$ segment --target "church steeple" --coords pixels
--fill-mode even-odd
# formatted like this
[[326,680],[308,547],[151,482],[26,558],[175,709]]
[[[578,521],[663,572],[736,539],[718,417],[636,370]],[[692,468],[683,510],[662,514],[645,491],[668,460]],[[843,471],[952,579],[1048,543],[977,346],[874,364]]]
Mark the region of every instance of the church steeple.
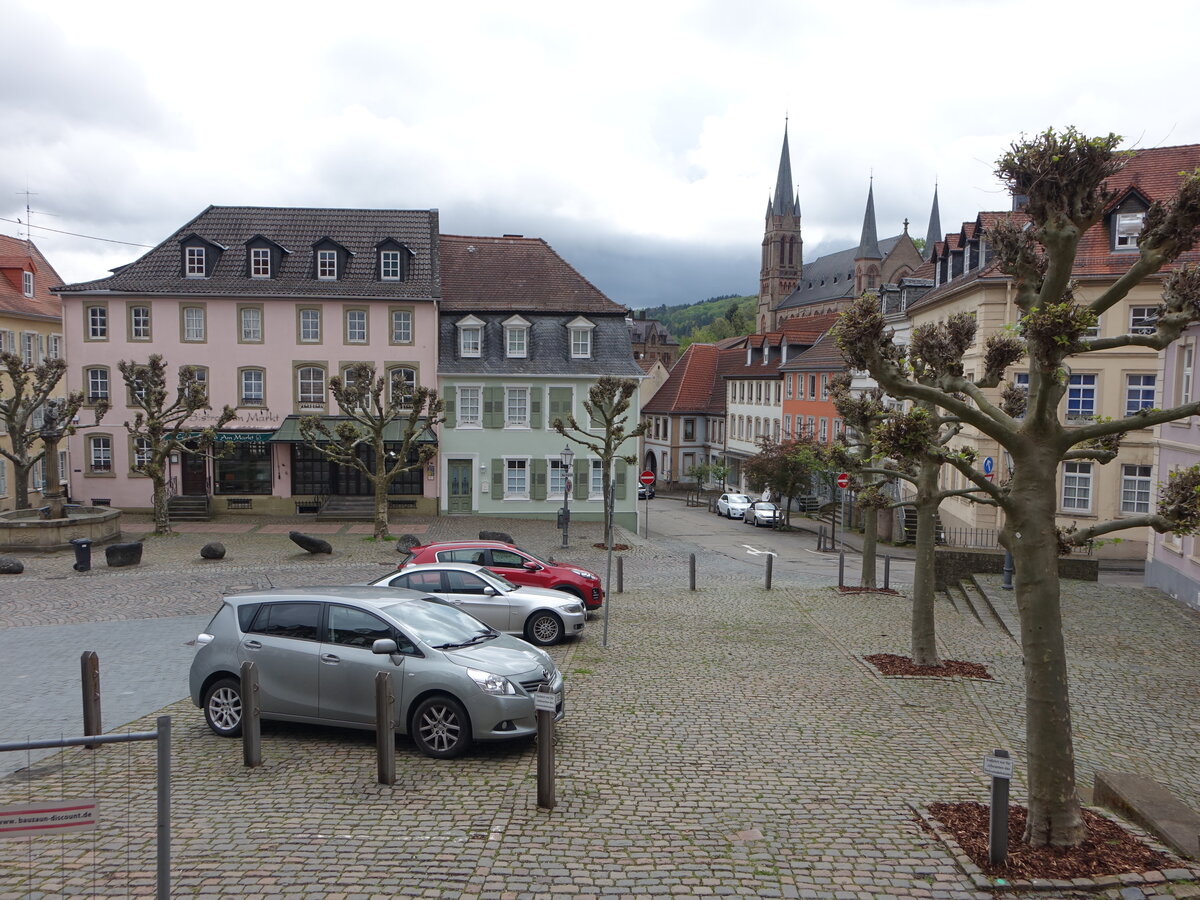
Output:
[[925,260],[929,259],[933,251],[935,243],[942,240],[943,236],[941,231],[938,196],[938,188],[936,182],[925,245],[922,255]]
[[883,259],[882,254],[879,248],[878,243],[875,212],[873,196],[873,177],[869,189],[859,247],[855,259]]
[[792,180],[787,124],[785,120],[785,129],[775,189],[768,201],[762,247],[762,260],[756,325],[759,332],[773,331],[776,326],[776,311],[780,303],[796,289],[803,263],[799,197]]

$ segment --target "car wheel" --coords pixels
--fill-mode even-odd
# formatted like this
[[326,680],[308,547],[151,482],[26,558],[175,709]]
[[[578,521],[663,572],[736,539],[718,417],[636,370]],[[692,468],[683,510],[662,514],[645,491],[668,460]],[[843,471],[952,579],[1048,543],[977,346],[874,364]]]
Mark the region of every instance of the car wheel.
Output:
[[207,724],[214,733],[223,737],[239,737],[242,732],[242,717],[243,709],[240,680],[227,677],[214,682],[206,691],[203,702],[204,713]]
[[413,712],[411,733],[414,742],[420,752],[432,758],[445,759],[455,758],[465,753],[472,743],[471,727],[466,712],[460,703],[449,696],[434,696],[423,701]]
[[527,641],[538,646],[548,646],[560,642],[563,638],[563,624],[560,618],[554,613],[542,611],[533,614],[526,622],[525,633]]

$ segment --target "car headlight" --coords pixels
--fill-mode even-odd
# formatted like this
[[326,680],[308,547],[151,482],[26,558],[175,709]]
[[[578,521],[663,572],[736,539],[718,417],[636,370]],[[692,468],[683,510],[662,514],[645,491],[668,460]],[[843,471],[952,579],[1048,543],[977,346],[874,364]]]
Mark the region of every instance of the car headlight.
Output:
[[598,581],[599,580],[598,576],[585,570],[575,569],[573,568],[569,570],[574,574],[585,579]]
[[578,603],[573,603],[562,607],[564,612],[571,614],[578,614],[584,611],[582,604]]
[[472,668],[467,668],[467,675],[486,693],[498,695],[516,695],[516,689],[508,679],[499,675]]

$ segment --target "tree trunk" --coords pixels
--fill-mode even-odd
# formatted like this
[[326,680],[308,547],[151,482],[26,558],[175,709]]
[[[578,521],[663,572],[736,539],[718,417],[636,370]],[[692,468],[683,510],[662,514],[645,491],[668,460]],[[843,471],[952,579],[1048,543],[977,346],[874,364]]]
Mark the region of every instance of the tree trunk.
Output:
[[31,508],[29,497],[29,474],[32,468],[32,462],[22,466],[13,461],[13,476],[14,508],[18,510]]
[[388,516],[389,512],[388,497],[388,484],[389,480],[386,476],[386,471],[380,472],[377,465],[377,476],[373,479],[374,497],[374,539],[378,541],[387,539],[389,535],[389,527]]
[[917,476],[917,495],[916,504],[917,526],[915,551],[911,637],[911,653],[913,664],[920,666],[936,666],[941,664],[937,650],[935,618],[935,563],[936,519],[939,505],[937,480],[939,465],[931,461],[922,461]]
[[878,509],[872,505],[863,510],[863,530],[862,561],[860,581],[860,587],[874,589],[876,585],[876,556]]
[[153,492],[152,503],[156,535],[167,535],[171,533],[168,503],[169,499],[165,476],[159,475],[152,477]]
[[1009,525],[1005,527],[1015,562],[1015,592],[1020,618],[1026,692],[1026,751],[1028,760],[1029,812],[1024,840],[1034,846],[1077,846],[1086,835],[1076,791],[1072,731],[1065,646],[1062,629],[1055,520],[1057,458],[1048,453],[1041,460],[1020,460],[1014,473]]

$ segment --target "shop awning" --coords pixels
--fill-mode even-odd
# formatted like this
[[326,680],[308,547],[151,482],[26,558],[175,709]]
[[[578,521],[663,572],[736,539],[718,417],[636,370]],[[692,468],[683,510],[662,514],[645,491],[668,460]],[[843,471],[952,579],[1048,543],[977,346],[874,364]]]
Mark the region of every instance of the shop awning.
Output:
[[[299,426],[303,416],[291,415],[284,419],[279,428],[266,439],[273,443],[306,443]],[[407,426],[407,419],[401,419],[389,423],[384,430],[385,443],[402,443],[405,430]],[[321,422],[330,433],[336,434],[336,429],[341,422],[352,421],[349,417],[334,416],[319,417]],[[418,438],[418,443],[436,443],[436,436],[427,427]]]
[[[264,443],[269,441],[275,432],[269,431],[217,431],[214,435],[214,441],[218,443]],[[198,439],[203,435],[199,430],[189,432],[180,432],[175,436],[179,439],[185,441]]]

